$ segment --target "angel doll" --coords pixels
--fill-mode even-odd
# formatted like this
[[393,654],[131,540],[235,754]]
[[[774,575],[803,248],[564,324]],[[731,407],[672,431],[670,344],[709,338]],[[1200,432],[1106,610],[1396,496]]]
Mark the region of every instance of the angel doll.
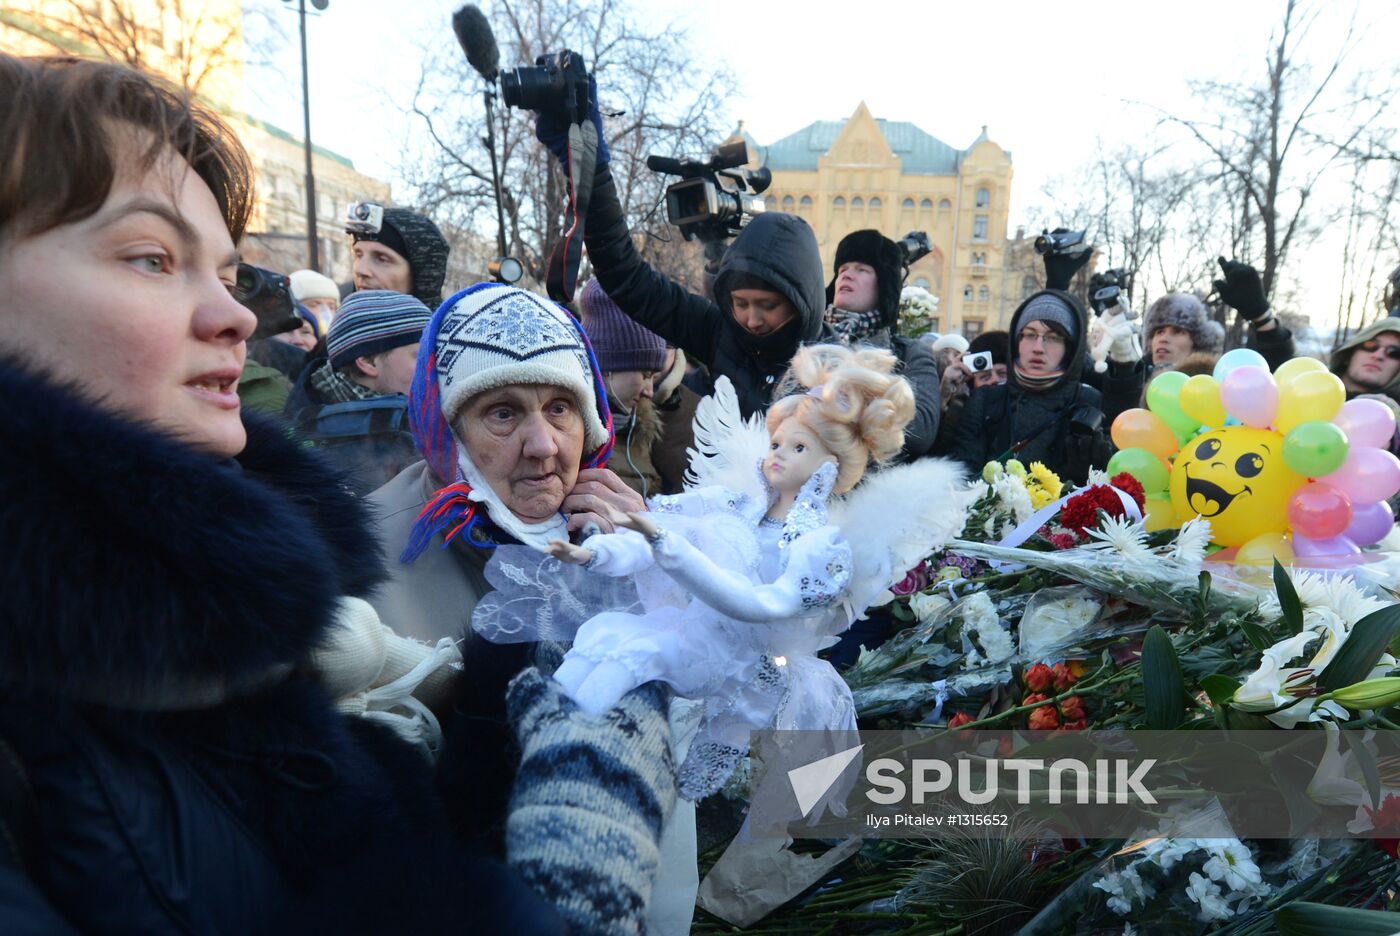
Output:
[[605,713],[635,686],[660,679],[682,696],[703,701],[705,714],[677,778],[681,795],[696,800],[719,789],[747,751],[750,731],[767,728],[854,731],[856,714],[850,690],[829,663],[816,656],[874,600],[932,548],[956,535],[963,519],[953,492],[959,473],[945,462],[927,461],[879,473],[870,498],[860,483],[870,462],[885,463],[903,446],[903,431],[913,414],[913,394],[907,382],[891,373],[895,358],[887,352],[818,345],[799,350],[788,374],[797,391],[776,401],[762,423],[741,421],[732,389],[724,378],[697,414],[690,490],[650,501],[650,514],[615,514],[618,533],[592,535],[579,546],[554,540],[549,554],[563,566],[533,568],[498,550],[486,572],[499,589],[477,607],[472,625],[491,640],[573,639],[554,677],[586,713]]

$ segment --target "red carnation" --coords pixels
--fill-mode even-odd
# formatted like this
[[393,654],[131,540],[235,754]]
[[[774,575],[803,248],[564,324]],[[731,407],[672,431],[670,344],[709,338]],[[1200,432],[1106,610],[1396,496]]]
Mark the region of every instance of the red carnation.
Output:
[[1059,718],[1053,706],[1045,706],[1035,710],[1030,713],[1028,725],[1031,730],[1051,730],[1059,727]]
[[1060,701],[1059,706],[1060,713],[1067,721],[1082,720],[1086,717],[1082,699],[1077,696],[1070,696]]
[[1073,675],[1066,664],[1062,662],[1055,664],[1051,671],[1053,678],[1056,692],[1062,692],[1066,690],[1077,682],[1077,678]]
[[1087,529],[1096,525],[1097,521],[1096,507],[1087,492],[1073,496],[1067,501],[1061,513],[1060,522],[1063,527],[1077,534],[1081,534]]
[[1080,718],[1075,720],[1066,722],[1061,725],[1061,730],[1074,731],[1084,730],[1088,727],[1087,718]]
[[1145,509],[1145,491],[1141,483],[1133,476],[1126,472],[1121,472],[1110,479],[1111,484],[1131,496],[1141,510]]
[[1073,548],[1077,545],[1077,541],[1074,536],[1068,533],[1053,533],[1047,538],[1051,545],[1057,550],[1064,550]]
[[1036,663],[1026,671],[1024,681],[1027,688],[1036,693],[1040,693],[1049,688],[1053,681],[1053,671],[1043,663]]
[[957,729],[964,725],[974,721],[973,717],[964,712],[958,712],[949,719],[948,724],[948,729]]

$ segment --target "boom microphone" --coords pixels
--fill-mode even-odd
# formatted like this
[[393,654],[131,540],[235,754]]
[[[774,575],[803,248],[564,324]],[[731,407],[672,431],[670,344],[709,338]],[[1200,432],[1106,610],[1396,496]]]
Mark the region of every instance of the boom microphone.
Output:
[[499,52],[492,28],[480,8],[474,4],[466,4],[454,13],[452,23],[454,32],[471,66],[490,84],[497,80],[499,69]]

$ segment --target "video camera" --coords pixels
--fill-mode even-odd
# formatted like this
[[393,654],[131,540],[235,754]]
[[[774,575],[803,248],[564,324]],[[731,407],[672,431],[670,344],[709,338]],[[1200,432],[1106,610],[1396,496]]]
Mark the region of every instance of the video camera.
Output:
[[1034,248],[1037,254],[1044,255],[1077,255],[1092,248],[1087,241],[1085,231],[1069,231],[1062,228],[1054,231],[1044,231],[1034,240]]
[[1093,274],[1089,282],[1090,302],[1095,311],[1100,314],[1120,303],[1121,294],[1131,292],[1133,272],[1120,268],[1113,268]]
[[752,218],[766,209],[761,194],[772,182],[771,172],[766,167],[752,170],[743,167],[747,160],[747,146],[742,140],[719,146],[709,160],[702,162],[687,157],[675,158],[656,155],[648,155],[647,168],[662,174],[681,176],[681,180],[669,186],[665,194],[668,221],[680,229],[686,240],[719,241],[737,235]]
[[499,78],[503,100],[507,106],[539,112],[564,111],[571,123],[580,124],[589,119],[590,107],[589,77],[583,58],[577,53],[565,49],[558,52],[537,56],[535,67],[521,66],[499,72]]
[[270,337],[300,328],[304,321],[296,307],[291,294],[290,280],[287,276],[245,263],[240,263],[237,270],[233,295],[236,300],[254,313],[258,321],[257,327],[250,339],[256,340]]

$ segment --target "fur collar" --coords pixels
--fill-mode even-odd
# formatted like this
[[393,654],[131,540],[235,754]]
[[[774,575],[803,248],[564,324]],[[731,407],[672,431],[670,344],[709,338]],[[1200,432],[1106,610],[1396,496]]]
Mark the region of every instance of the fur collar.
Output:
[[260,684],[302,663],[326,633],[339,595],[365,595],[385,574],[365,510],[318,457],[289,439],[282,428],[245,417],[249,443],[236,460],[220,460],[114,415],[67,389],[0,360],[0,536],[8,556],[0,575],[0,681],[20,690],[139,708],[190,707]]

